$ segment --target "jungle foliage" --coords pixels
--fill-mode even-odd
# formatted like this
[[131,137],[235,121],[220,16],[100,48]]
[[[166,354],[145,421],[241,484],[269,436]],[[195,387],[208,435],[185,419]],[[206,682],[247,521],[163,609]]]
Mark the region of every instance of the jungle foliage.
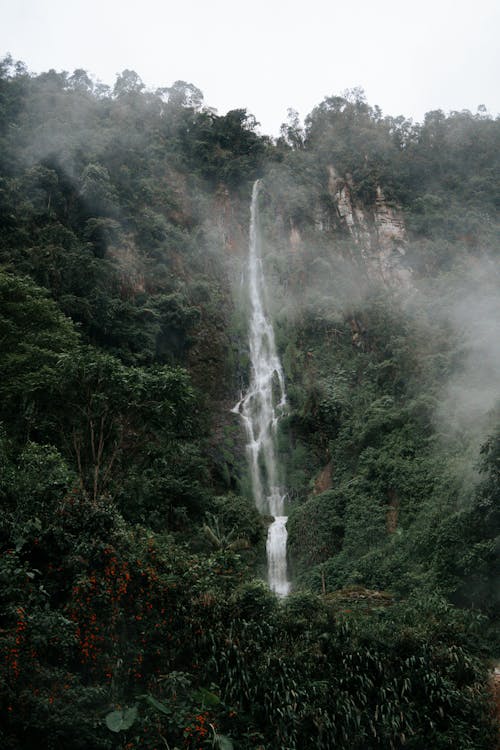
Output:
[[[430,112],[422,124],[385,116],[357,91],[324,100],[301,125],[293,111],[276,141],[259,134],[256,120],[244,109],[219,115],[204,104],[202,92],[184,81],[150,92],[133,70],[122,71],[112,89],[94,82],[87,72],[30,74],[22,64],[6,57],[0,64],[0,683],[0,741],[6,750],[213,748],[224,750],[379,748],[493,750],[495,737],[487,679],[491,659],[498,657],[499,437],[492,407],[480,430],[463,427],[444,436],[439,416],[444,384],[473,356],[482,355],[445,316],[450,290],[469,289],[468,272],[493,256],[498,233],[499,122],[485,112]],[[239,271],[238,236],[244,244],[251,184],[264,175],[262,210],[278,342],[286,375],[289,403],[279,437],[289,496],[289,545],[295,592],[282,602],[269,592],[262,578],[266,524],[252,505],[239,426],[228,410],[248,375],[244,317],[232,298]],[[368,278],[350,259],[355,249],[341,226],[318,229],[317,210],[329,212],[328,164],[349,175],[357,199],[370,208],[381,185],[387,198],[404,210],[410,238],[408,256],[419,290],[410,307],[395,293]],[[292,256],[284,245],[289,226],[299,230],[304,241]]]

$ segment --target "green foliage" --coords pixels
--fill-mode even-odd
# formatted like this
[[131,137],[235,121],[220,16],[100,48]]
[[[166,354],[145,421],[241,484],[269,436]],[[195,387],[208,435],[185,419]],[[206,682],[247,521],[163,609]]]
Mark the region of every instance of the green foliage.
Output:
[[78,338],[72,324],[46,295],[30,281],[5,272],[0,272],[0,336],[3,354],[0,369],[0,381],[1,417],[8,422],[11,429],[23,430],[26,435],[44,419],[43,411],[55,394],[59,378],[58,369],[59,358],[62,353],[76,351]]
[[292,559],[302,567],[307,569],[311,566],[325,561],[339,552],[342,548],[345,531],[345,511],[346,499],[337,491],[330,490],[314,496],[301,505],[296,507],[289,520],[289,542]]
[[113,711],[106,715],[105,719],[107,727],[112,731],[115,732],[125,731],[131,728],[137,717],[138,712],[136,706],[130,708]]
[[[465,737],[487,749],[492,741],[485,712],[480,726],[476,722],[477,703],[452,687],[479,675],[480,665],[456,644],[466,639],[463,620],[437,599],[415,605],[415,609],[398,608],[384,609],[358,619],[312,594],[292,595],[272,617],[261,591],[258,597],[252,596],[253,604],[221,631],[212,631],[210,668],[216,677],[225,676],[223,698],[233,705],[243,747],[251,747],[244,739],[257,738],[264,707],[266,728],[259,738],[265,744],[289,747],[401,747],[406,744],[435,746],[451,741],[462,742]],[[455,715],[455,727],[449,723],[450,709]],[[465,735],[464,728],[471,717],[476,716]],[[251,589],[247,587],[244,594],[247,602]]]
[[[302,494],[290,493],[293,499],[288,525],[290,553],[298,586],[330,592],[347,585],[364,585],[377,590],[393,590],[404,596],[415,590],[439,591],[460,606],[479,607],[488,617],[483,626],[484,648],[495,653],[497,606],[495,569],[498,552],[496,516],[487,514],[488,526],[483,525],[484,509],[473,483],[463,485],[463,474],[458,474],[452,446],[435,436],[437,398],[444,380],[454,368],[455,342],[449,328],[438,317],[430,323],[415,305],[409,311],[395,306],[393,302],[375,297],[364,301],[363,307],[352,315],[350,329],[338,324],[335,336],[319,313],[313,322],[307,316],[295,322],[289,346],[307,346],[308,367],[289,371],[292,412],[288,424],[295,441],[315,446],[317,458],[309,477],[329,465],[333,490],[311,495],[312,483]],[[462,435],[461,452],[475,437]]]
[[238,539],[244,539],[253,545],[257,544],[263,540],[263,531],[262,520],[260,515],[251,501],[246,498],[232,494],[220,496],[213,499],[213,513],[219,521],[221,528],[234,537]]
[[383,118],[379,108],[373,108],[368,105],[362,91],[356,88],[342,97],[336,96],[326,98],[306,119],[306,148],[313,149],[325,164],[332,163],[341,174],[352,173],[359,197],[369,203],[374,201],[377,183],[381,180],[384,185],[390,182],[393,172],[393,165],[397,161],[398,151],[390,132],[391,124],[388,120]]
[[[498,123],[485,114],[430,112],[422,125],[383,116],[358,90],[324,100],[307,118],[304,130],[293,111],[277,145],[258,134],[255,119],[241,108],[220,116],[204,106],[202,92],[184,80],[152,93],[132,70],[123,70],[112,89],[94,83],[86,72],[32,74],[8,57],[0,63],[0,421],[0,676],[1,744],[10,750],[53,749],[258,748],[464,748],[490,750],[494,742],[483,657],[498,653],[498,433],[483,444],[481,479],[464,483],[458,461],[473,448],[473,436],[463,435],[448,444],[438,437],[435,416],[443,378],[454,372],[463,353],[435,300],[496,233]],[[270,240],[266,262],[288,392],[288,411],[279,424],[278,451],[288,479],[289,541],[296,591],[280,602],[256,576],[264,558],[265,521],[241,491],[245,484],[240,436],[227,412],[247,374],[246,327],[233,309],[230,284],[236,276],[251,182],[263,173],[262,226]],[[403,206],[412,240],[407,256],[417,275],[436,274],[433,294],[416,293],[410,306],[359,274],[365,263],[332,204],[329,166],[348,179],[355,200],[372,207],[378,187]]]

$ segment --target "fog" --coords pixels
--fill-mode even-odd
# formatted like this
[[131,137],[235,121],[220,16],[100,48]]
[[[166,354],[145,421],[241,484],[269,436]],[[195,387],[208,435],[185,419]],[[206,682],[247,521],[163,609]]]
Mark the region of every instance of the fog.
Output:
[[446,305],[441,308],[440,315],[450,324],[457,343],[454,359],[456,367],[443,386],[440,403],[436,416],[438,424],[453,436],[464,434],[474,441],[482,440],[498,421],[498,408],[500,396],[500,276],[497,261],[487,256],[480,259],[472,259],[465,273],[454,282],[447,291]]
[[[294,182],[293,176],[280,168],[272,169],[263,190],[263,221],[267,238],[266,257],[270,302],[279,325],[300,324],[307,320],[310,325],[335,332],[351,316],[371,315],[374,302],[384,300],[391,315],[399,314],[409,337],[406,343],[433,373],[431,386],[428,373],[419,387],[423,394],[428,389],[435,405],[432,418],[440,443],[457,459],[457,471],[468,484],[476,481],[480,447],[498,426],[500,397],[500,271],[494,254],[483,244],[472,253],[464,251],[463,245],[450,246],[450,255],[455,255],[451,268],[445,268],[428,276],[410,267],[410,286],[403,284],[396,273],[389,284],[382,281],[376,252],[364,257],[359,243],[338,229],[307,225],[302,230],[293,224],[289,214],[299,207],[314,215],[321,193],[318,185]],[[406,249],[410,259],[419,253],[407,236]],[[439,252],[439,241],[434,252]],[[370,329],[366,333],[369,343]]]

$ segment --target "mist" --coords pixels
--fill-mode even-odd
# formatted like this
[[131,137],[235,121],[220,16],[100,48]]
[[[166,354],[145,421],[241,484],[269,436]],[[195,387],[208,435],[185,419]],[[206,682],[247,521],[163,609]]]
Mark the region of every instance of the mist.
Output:
[[[499,379],[499,274],[497,264],[499,124],[486,112],[429,112],[423,124],[384,116],[359,88],[322,100],[302,124],[292,112],[278,139],[263,136],[246,108],[217,115],[197,88],[183,81],[151,93],[132,69],[123,70],[112,91],[95,85],[84,71],[35,75],[8,59],[0,65],[0,440],[0,579],[4,584],[0,639],[8,658],[1,666],[0,699],[8,707],[1,735],[12,750],[35,746],[114,747],[151,740],[151,744],[334,748],[403,744],[406,736],[417,746],[492,748],[484,657],[498,655],[498,432],[494,423]],[[482,444],[483,479],[478,485],[476,468]],[[266,548],[270,575],[263,581]],[[380,691],[390,698],[380,712]]]
[[474,258],[465,271],[458,279],[450,281],[450,287],[447,291],[444,306],[438,306],[438,314],[451,328],[456,344],[456,350],[453,357],[456,366],[443,386],[435,421],[439,429],[452,437],[464,435],[477,446],[497,424],[500,393],[500,338],[499,334],[500,312],[500,276],[497,262],[489,254],[479,258]]

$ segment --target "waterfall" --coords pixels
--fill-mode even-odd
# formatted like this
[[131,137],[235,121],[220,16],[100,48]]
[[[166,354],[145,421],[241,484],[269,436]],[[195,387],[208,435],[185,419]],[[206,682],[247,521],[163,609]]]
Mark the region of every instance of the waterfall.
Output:
[[284,597],[288,592],[290,587],[287,575],[286,548],[287,538],[286,524],[287,518],[284,514],[285,496],[280,484],[276,455],[276,434],[278,419],[286,403],[286,397],[282,367],[276,352],[273,328],[267,316],[265,307],[266,289],[261,257],[261,237],[259,223],[258,199],[260,183],[257,179],[252,189],[248,266],[248,288],[250,301],[249,342],[251,365],[251,378],[248,390],[232,411],[241,415],[247,438],[247,452],[255,504],[260,512],[275,517],[268,530],[267,545],[268,579],[271,590]]

